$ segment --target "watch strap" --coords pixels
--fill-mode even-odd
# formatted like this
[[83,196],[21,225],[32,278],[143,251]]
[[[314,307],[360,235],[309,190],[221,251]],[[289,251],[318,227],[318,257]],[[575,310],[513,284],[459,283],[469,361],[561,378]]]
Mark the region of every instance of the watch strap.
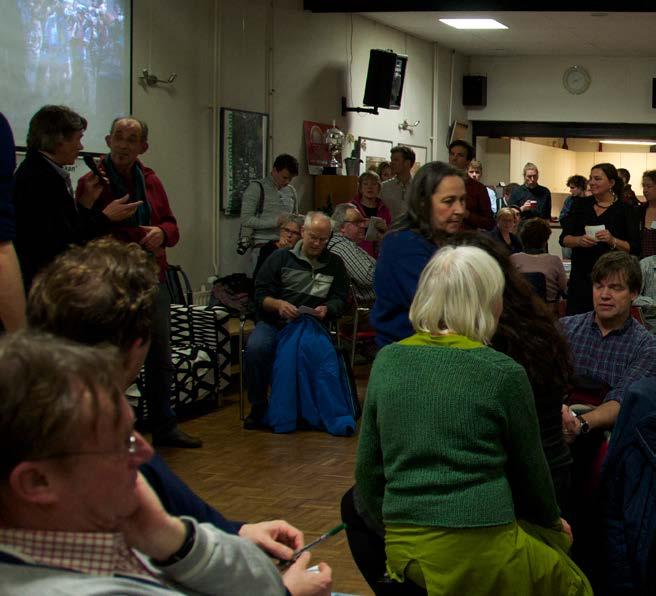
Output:
[[590,429],[589,423],[585,419],[582,414],[575,414],[578,419],[580,424],[579,433],[580,434],[585,434],[589,433]]
[[185,558],[191,551],[195,543],[196,535],[196,529],[195,525],[191,520],[184,518],[180,518],[185,526],[185,538],[180,548],[168,558],[163,561],[153,561],[158,567],[166,567],[174,564]]

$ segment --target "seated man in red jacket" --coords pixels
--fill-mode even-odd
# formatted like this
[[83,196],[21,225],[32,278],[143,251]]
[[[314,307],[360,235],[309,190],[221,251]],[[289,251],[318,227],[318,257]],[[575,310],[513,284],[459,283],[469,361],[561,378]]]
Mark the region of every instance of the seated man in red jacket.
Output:
[[[466,203],[467,214],[463,221],[463,229],[478,229],[491,230],[495,223],[487,190],[483,184],[465,175]],[[461,140],[455,140],[449,146],[449,164],[467,173],[468,166],[475,156],[475,149],[468,143]]]
[[[165,248],[175,246],[179,239],[179,230],[162,183],[153,170],[143,165],[138,157],[148,149],[148,128],[145,122],[131,117],[122,117],[114,120],[106,140],[110,153],[102,159],[99,167],[110,182],[103,189],[96,205],[101,208],[115,199],[128,194],[131,201],[142,201],[132,217],[111,227],[111,233],[122,241],[139,243],[145,250],[154,254],[159,266],[159,288],[153,321],[151,346],[145,362],[145,397],[152,423],[153,442],[154,446],[164,446],[193,448],[203,446],[201,441],[183,432],[177,425],[175,417],[170,405],[170,391],[172,376],[170,337],[170,297],[165,281],[167,265]],[[89,173],[78,182],[78,194],[87,177],[94,175]]]

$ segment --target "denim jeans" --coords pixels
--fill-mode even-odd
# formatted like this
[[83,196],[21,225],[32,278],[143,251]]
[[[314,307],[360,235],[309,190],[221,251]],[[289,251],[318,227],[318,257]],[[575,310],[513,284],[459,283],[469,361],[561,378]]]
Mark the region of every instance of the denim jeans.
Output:
[[254,408],[261,408],[266,405],[267,393],[271,380],[272,367],[276,349],[278,328],[270,323],[259,321],[256,325],[248,340],[245,357],[245,374],[249,400]]

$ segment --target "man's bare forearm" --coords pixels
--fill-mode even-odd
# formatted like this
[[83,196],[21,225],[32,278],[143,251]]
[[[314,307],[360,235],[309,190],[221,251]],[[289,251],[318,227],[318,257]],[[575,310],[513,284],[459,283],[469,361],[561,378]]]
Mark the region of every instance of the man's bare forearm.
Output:
[[583,416],[592,430],[605,430],[612,429],[617,419],[620,409],[620,403],[614,400],[610,400],[601,404],[600,406],[584,414]]

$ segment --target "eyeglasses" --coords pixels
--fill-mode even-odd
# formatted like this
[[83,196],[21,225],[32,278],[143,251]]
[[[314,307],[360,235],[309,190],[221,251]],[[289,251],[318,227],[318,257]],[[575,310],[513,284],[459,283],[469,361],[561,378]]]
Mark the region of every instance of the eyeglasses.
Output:
[[359,224],[363,223],[364,220],[361,218],[359,219],[348,219],[344,220],[344,223],[351,223],[355,225],[359,225]]
[[106,455],[132,456],[136,454],[138,450],[138,440],[135,432],[131,432],[123,448],[112,450],[84,451],[66,452],[56,453],[37,458],[33,458],[39,460],[52,459],[75,456]]
[[317,235],[313,233],[309,233],[308,236],[311,242],[317,242],[323,244],[328,242],[329,238],[330,237],[325,237],[317,236]]
[[283,227],[282,230],[283,231],[290,235],[296,235],[300,236],[300,231],[299,231],[296,229],[292,229],[285,227]]

